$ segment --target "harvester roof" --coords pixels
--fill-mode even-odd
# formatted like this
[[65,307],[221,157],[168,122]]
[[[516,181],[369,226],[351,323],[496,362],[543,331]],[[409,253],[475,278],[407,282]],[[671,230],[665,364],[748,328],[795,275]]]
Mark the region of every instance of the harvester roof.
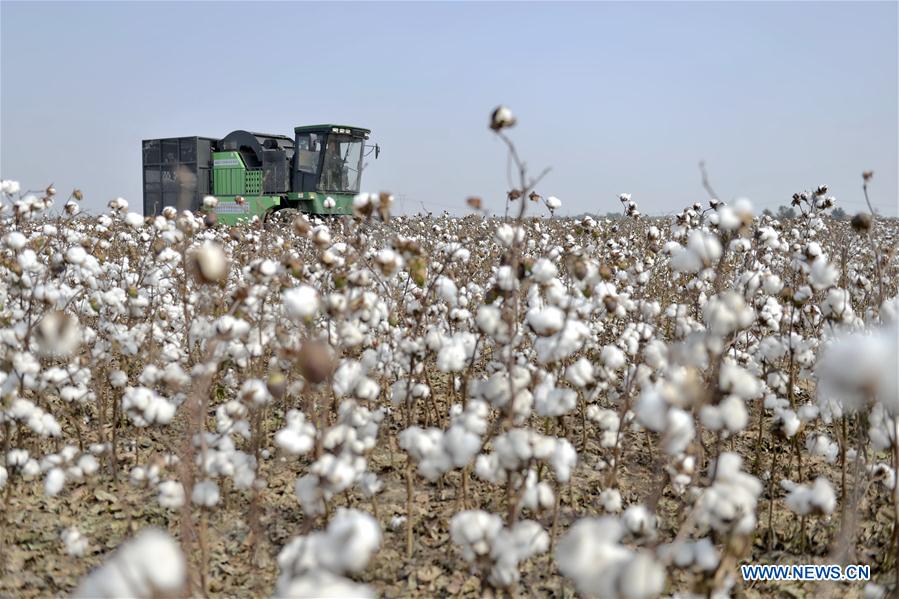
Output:
[[367,137],[370,133],[369,129],[349,125],[327,124],[315,125],[299,126],[294,129],[295,133],[323,131],[343,133],[351,134],[354,136],[363,136]]

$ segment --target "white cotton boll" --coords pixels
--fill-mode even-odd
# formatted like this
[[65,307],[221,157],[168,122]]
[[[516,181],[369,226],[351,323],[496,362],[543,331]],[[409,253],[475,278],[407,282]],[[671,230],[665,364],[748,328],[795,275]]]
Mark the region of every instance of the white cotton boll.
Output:
[[218,204],[218,200],[215,196],[209,195],[203,196],[202,202],[203,208],[207,210],[211,210],[215,209]]
[[618,543],[624,532],[623,526],[615,517],[605,516],[600,518],[583,518],[577,521],[559,541],[555,555],[555,560],[560,572],[573,581],[580,594],[608,598],[618,598],[617,586],[622,569],[634,554],[628,549]]
[[[368,586],[334,574],[326,571],[311,571],[297,577],[280,579],[275,588],[274,597],[286,599],[344,599],[348,598],[361,599],[367,599],[376,597],[374,591]],[[333,208],[334,201],[331,197],[327,199],[331,202]],[[326,199],[325,207],[328,208]]]
[[763,389],[762,383],[753,375],[743,368],[731,363],[725,362],[720,369],[719,382],[720,389],[725,392],[735,395],[745,400],[755,399],[760,395]]
[[65,547],[65,554],[76,557],[80,557],[84,555],[88,546],[88,541],[76,527],[71,527],[62,531],[60,537]]
[[539,415],[555,417],[567,414],[575,408],[577,401],[577,394],[574,390],[558,388],[555,387],[555,379],[551,376],[547,376],[541,383],[536,386],[533,393],[536,410]]
[[665,568],[649,552],[641,551],[626,563],[618,578],[619,582],[618,586],[621,597],[629,599],[649,599],[660,596],[664,589],[666,578]]
[[[553,469],[558,481],[562,483],[568,482],[571,476],[572,471],[577,463],[577,454],[572,444],[565,438],[556,439],[552,453],[549,457],[549,462]],[[539,457],[539,453],[535,451],[535,456]]]
[[6,246],[14,251],[18,251],[24,248],[27,242],[27,238],[21,233],[17,231],[13,231],[4,236],[3,240]]
[[143,215],[133,212],[129,212],[125,217],[125,223],[129,226],[135,229],[139,229],[143,227],[144,223],[144,219]]
[[7,482],[8,478],[8,472],[5,466],[0,466],[0,489],[4,488]]
[[472,562],[479,557],[490,553],[492,543],[496,536],[503,527],[502,519],[498,516],[481,510],[467,510],[455,514],[450,521],[450,536],[454,544],[459,546],[466,561]]
[[27,450],[23,449],[12,449],[7,452],[6,460],[8,465],[14,468],[23,466],[29,461],[29,454]]
[[593,366],[590,361],[583,357],[567,367],[565,373],[565,379],[574,386],[583,388],[594,382]]
[[59,468],[52,468],[48,473],[45,480],[45,494],[51,497],[56,496],[62,489],[66,481],[65,472]]
[[161,507],[172,509],[178,509],[183,506],[185,498],[184,490],[182,484],[175,480],[168,480],[161,482],[158,486],[159,493],[157,500]]
[[315,289],[307,285],[301,285],[301,286],[286,290],[282,295],[282,301],[288,315],[295,320],[304,321],[308,320],[314,317],[318,312],[320,304],[318,293]]
[[785,501],[788,508],[799,515],[818,514],[827,514],[832,513],[836,506],[836,500],[833,488],[827,479],[823,477],[818,477],[811,487],[804,485],[796,485],[790,492]]
[[623,507],[622,498],[619,489],[605,489],[600,494],[598,499],[600,507],[607,513],[619,513]]
[[9,180],[2,180],[0,183],[0,192],[10,195],[18,194],[21,188],[19,181]]
[[287,414],[287,425],[275,434],[275,445],[281,449],[292,455],[301,455],[308,452],[315,443],[315,427],[306,421],[306,416],[298,410],[290,410]]
[[809,435],[806,439],[806,448],[812,455],[824,457],[827,462],[832,464],[835,463],[839,453],[839,445],[830,439],[827,435],[821,434]]
[[92,454],[83,454],[78,460],[77,465],[82,470],[85,475],[91,475],[95,473],[99,470],[99,462]]
[[617,346],[607,345],[602,348],[600,357],[605,367],[611,370],[620,370],[626,363],[626,358],[624,353]]
[[655,532],[656,522],[656,518],[643,504],[635,504],[627,508],[622,515],[622,520],[629,532],[636,537],[641,538],[648,538],[653,536]]
[[206,479],[196,483],[193,488],[191,499],[193,503],[202,507],[214,507],[219,502],[220,496],[218,485],[212,479]]
[[481,331],[491,337],[495,337],[502,329],[508,327],[502,327],[502,321],[501,312],[498,307],[491,305],[481,305],[478,309],[475,321]]
[[704,233],[698,230],[692,230],[689,236],[686,248],[677,245],[672,251],[671,258],[671,266],[675,271],[687,273],[694,273],[716,264],[721,255],[722,249],[717,237]]
[[526,322],[537,335],[546,336],[553,335],[561,330],[565,322],[565,313],[557,307],[550,306],[542,309],[532,308],[526,313]]
[[461,372],[466,366],[474,351],[475,337],[469,333],[457,333],[448,339],[444,338],[441,342],[441,347],[438,352],[436,361],[438,369],[443,372]]
[[112,370],[109,375],[109,380],[111,385],[116,388],[121,388],[127,385],[128,379],[127,375],[124,371],[120,370]]
[[560,208],[562,204],[561,200],[554,196],[548,196],[545,201],[547,207],[550,211],[554,211]]
[[349,572],[354,573],[364,570],[381,543],[381,532],[379,524],[371,515],[359,510],[340,508],[329,524],[327,530],[330,548],[333,555],[332,559],[326,560],[326,565],[333,571],[337,573]]
[[695,432],[693,421],[689,414],[683,410],[678,408],[670,408],[667,414],[667,426],[662,437],[662,445],[663,451],[668,454],[674,456],[679,454],[685,451],[694,438]]
[[587,325],[580,321],[569,317],[560,331],[554,335],[537,338],[534,342],[534,348],[537,354],[537,362],[544,365],[564,360],[570,357],[582,348],[586,340],[591,336],[591,332]]
[[780,420],[780,430],[787,438],[791,438],[796,435],[801,425],[801,422],[794,411],[785,409],[776,414],[776,420]]
[[647,388],[641,394],[634,409],[637,420],[641,425],[650,430],[656,432],[662,432],[665,428],[669,406],[661,394],[656,390],[652,388]]
[[166,533],[154,528],[143,529],[134,539],[122,545],[106,562],[83,579],[72,596],[78,599],[116,599],[122,597],[129,597],[137,599],[150,599],[162,596],[174,596],[180,593],[186,580],[186,568],[184,558],[179,545]]
[[815,367],[819,380],[818,393],[819,405],[823,406],[832,399],[839,402],[844,409],[852,411],[859,409],[875,398],[894,416],[899,415],[899,379],[896,375],[896,356],[899,351],[899,337],[894,326],[885,326],[866,333],[859,333],[839,336],[826,348]]
[[78,265],[82,265],[87,257],[87,251],[80,245],[76,245],[71,247],[66,251],[65,260],[71,264]]
[[748,413],[744,403],[739,397],[732,395],[728,395],[718,406],[722,427],[730,433],[736,433],[745,429],[748,423]]
[[544,284],[548,283],[556,277],[558,273],[558,269],[551,261],[546,258],[540,258],[533,264],[531,271],[531,275],[534,280],[539,283]]
[[193,250],[190,257],[196,268],[197,273],[203,282],[221,282],[227,280],[228,270],[228,261],[224,251],[220,245],[216,243],[207,241]]
[[445,276],[440,275],[435,283],[435,290],[439,298],[451,306],[458,306],[458,288],[453,280]]
[[510,225],[504,223],[497,227],[495,235],[496,240],[502,245],[506,247],[511,247],[515,242],[520,243],[524,238],[524,230],[519,227],[513,227]]
[[827,260],[822,256],[818,256],[811,264],[808,280],[816,290],[823,290],[835,284],[839,277],[839,273],[836,268],[827,263]]
[[27,480],[31,480],[37,477],[41,472],[40,464],[33,458],[29,458],[22,468],[22,473],[23,477]]

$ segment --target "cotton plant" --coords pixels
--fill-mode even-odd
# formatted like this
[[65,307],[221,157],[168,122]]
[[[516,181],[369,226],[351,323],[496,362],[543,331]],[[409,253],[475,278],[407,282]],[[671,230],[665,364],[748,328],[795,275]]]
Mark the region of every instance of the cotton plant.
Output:
[[[498,590],[532,583],[531,568],[553,544],[559,570],[582,595],[648,596],[699,589],[717,596],[740,590],[733,561],[750,534],[765,535],[771,514],[837,523],[873,504],[890,518],[896,490],[895,341],[896,226],[892,220],[864,214],[844,223],[826,216],[835,201],[822,186],[795,196],[795,220],[756,214],[747,200],[694,202],[669,218],[644,217],[631,195],[619,198],[624,218],[562,218],[554,197],[520,183],[509,193],[509,218],[490,218],[475,197],[470,217],[390,215],[390,194],[359,194],[354,220],[299,215],[284,222],[222,227],[209,216],[222,202],[205,199],[200,214],[169,207],[146,219],[119,197],[99,216],[84,216],[77,195],[65,200],[48,190],[26,193],[14,182],[3,182],[0,235],[0,488],[15,501],[29,493],[61,498],[82,486],[88,503],[95,483],[113,491],[136,514],[156,503],[187,534],[181,539],[192,556],[190,586],[151,594],[206,593],[216,557],[195,549],[221,540],[221,532],[202,523],[249,501],[246,519],[255,553],[264,549],[262,520],[285,480],[292,481],[302,536],[290,542],[275,594],[303,596],[364,595],[395,591],[385,581],[354,581],[376,546],[396,543],[413,530],[449,537],[456,558]],[[83,531],[55,530],[60,552],[94,552]],[[347,518],[339,508],[362,498],[389,532],[381,539],[362,512]],[[407,502],[378,515],[378,498],[407,492]],[[505,109],[491,121],[504,136],[514,117]],[[453,513],[426,520],[445,501],[457,502]],[[542,205],[556,213],[552,219],[527,218]],[[42,219],[55,197],[61,220]],[[652,488],[636,492],[633,476],[645,476]],[[349,554],[369,557],[347,565]]]
[[554,557],[556,564],[562,574],[573,581],[578,592],[588,596],[634,598],[647,598],[659,596],[665,587],[666,577],[665,567],[652,552],[645,550],[634,550],[621,542],[627,530],[624,524],[614,516],[604,516],[600,518],[583,518],[577,521],[559,541]]
[[539,523],[529,520],[520,521],[507,528],[499,516],[480,510],[469,510],[456,513],[450,521],[450,536],[454,544],[458,546],[464,558],[473,569],[485,571],[487,582],[497,588],[508,588],[518,583],[520,579],[520,563],[546,552],[549,547],[549,536]]
[[275,589],[275,596],[303,597],[340,596],[375,596],[370,588],[346,578],[348,574],[358,573],[364,570],[381,543],[382,534],[378,523],[367,513],[350,509],[339,509],[325,530],[294,538],[283,547],[277,558],[279,573]]
[[93,599],[123,597],[150,598],[162,595],[175,595],[183,590],[187,577],[187,570],[184,557],[178,544],[166,533],[154,528],[149,528],[141,531],[138,535],[121,546],[99,567],[86,576],[75,590],[73,596]]

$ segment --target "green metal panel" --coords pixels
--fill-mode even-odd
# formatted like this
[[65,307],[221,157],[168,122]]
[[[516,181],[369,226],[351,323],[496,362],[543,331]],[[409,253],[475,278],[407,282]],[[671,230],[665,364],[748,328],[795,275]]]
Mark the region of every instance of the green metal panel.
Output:
[[245,164],[239,152],[235,151],[228,151],[224,152],[213,152],[213,169],[226,168],[246,168]]
[[227,196],[225,197],[218,197],[219,201],[216,210],[219,223],[226,225],[234,225],[239,223],[248,221],[256,215],[262,220],[268,210],[280,204],[280,198],[277,196],[252,196],[244,198],[244,202],[241,206],[235,202],[236,196]]
[[[246,177],[247,172],[243,161],[239,153],[235,151],[215,152],[213,156],[213,194],[217,196],[234,196],[247,194]],[[253,192],[258,194],[261,189]]]
[[262,182],[262,169],[245,170],[245,193],[249,195],[259,195],[263,193]]

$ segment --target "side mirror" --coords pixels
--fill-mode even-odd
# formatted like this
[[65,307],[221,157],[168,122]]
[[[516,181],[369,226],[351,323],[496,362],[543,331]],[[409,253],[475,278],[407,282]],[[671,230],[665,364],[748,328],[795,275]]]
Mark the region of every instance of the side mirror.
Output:
[[375,155],[376,159],[379,157],[380,149],[379,145],[377,143],[375,146]]

